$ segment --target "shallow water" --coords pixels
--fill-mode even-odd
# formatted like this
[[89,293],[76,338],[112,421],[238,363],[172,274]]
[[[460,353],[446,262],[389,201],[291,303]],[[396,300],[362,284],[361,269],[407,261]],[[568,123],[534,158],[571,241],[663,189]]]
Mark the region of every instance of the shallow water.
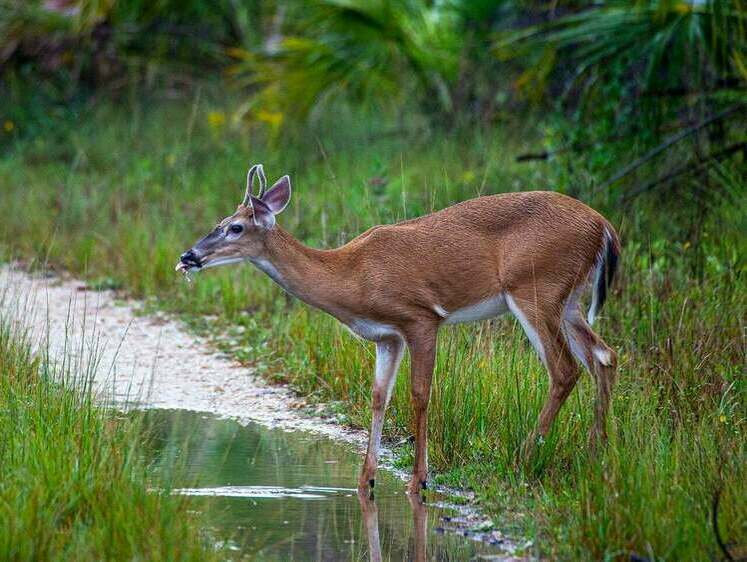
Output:
[[204,513],[209,524],[208,534],[218,543],[225,544],[241,559],[316,561],[351,560],[440,560],[503,559],[500,548],[443,530],[455,514],[453,509],[433,506],[446,499],[429,492],[427,504],[411,503],[404,491],[405,483],[390,472],[381,469],[377,475],[375,501],[359,500],[355,487],[360,459],[350,448],[326,438],[306,433],[269,429],[255,424],[243,426],[233,421],[181,410],[150,410],[145,413],[144,428],[150,437],[148,451],[156,480],[162,468],[176,466],[181,477],[170,485],[190,497],[195,509]]

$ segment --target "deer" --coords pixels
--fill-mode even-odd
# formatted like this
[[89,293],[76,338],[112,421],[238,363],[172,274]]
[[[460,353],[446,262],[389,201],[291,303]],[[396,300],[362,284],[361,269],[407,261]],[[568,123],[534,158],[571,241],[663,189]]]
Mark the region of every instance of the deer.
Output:
[[[375,344],[375,368],[371,396],[372,422],[358,482],[359,490],[373,490],[379,457],[385,413],[406,347],[411,357],[410,394],[414,415],[414,464],[407,492],[414,495],[427,488],[427,417],[439,329],[447,325],[485,320],[510,312],[519,322],[549,376],[549,393],[535,427],[523,443],[528,452],[543,440],[580,376],[580,365],[590,372],[595,382],[595,415],[589,438],[591,444],[606,441],[605,421],[616,376],[617,354],[591,327],[605,302],[616,270],[621,248],[617,233],[606,218],[580,201],[553,191],[511,192],[477,197],[420,217],[393,224],[375,226],[336,249],[318,249],[305,246],[276,222],[291,200],[291,178],[285,174],[268,189],[261,163],[249,169],[244,197],[234,213],[220,221],[217,226],[180,257],[175,269],[186,274],[218,266],[248,261],[270,277],[280,287],[303,302],[335,317],[356,335]],[[581,298],[591,292],[591,301],[586,316],[582,313]],[[256,197],[253,193],[255,179],[260,184]]]

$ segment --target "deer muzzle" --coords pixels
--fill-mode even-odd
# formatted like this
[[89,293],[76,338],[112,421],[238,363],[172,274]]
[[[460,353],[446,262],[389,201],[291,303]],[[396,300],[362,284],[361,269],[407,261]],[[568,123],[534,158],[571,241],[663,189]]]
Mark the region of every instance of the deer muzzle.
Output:
[[181,255],[179,261],[176,266],[176,271],[188,271],[194,269],[200,269],[202,266],[201,257],[193,250],[195,249],[191,249]]

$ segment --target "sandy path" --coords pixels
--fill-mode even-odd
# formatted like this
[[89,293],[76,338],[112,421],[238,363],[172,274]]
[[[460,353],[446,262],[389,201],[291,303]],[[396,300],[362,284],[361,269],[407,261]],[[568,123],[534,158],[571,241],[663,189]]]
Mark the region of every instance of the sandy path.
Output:
[[[303,415],[298,409],[299,401],[287,387],[269,385],[250,369],[217,352],[204,340],[189,332],[186,327],[164,315],[137,315],[139,303],[117,301],[111,291],[88,291],[84,282],[31,274],[4,265],[0,269],[0,309],[2,313],[29,327],[33,345],[42,350],[47,342],[51,357],[59,361],[66,354],[85,367],[90,364],[95,390],[106,400],[112,400],[119,405],[135,402],[139,408],[178,408],[212,413],[233,418],[240,422],[254,421],[267,426],[310,431],[357,444],[365,443],[366,433]],[[90,358],[96,354],[99,358],[98,365],[92,365]]]

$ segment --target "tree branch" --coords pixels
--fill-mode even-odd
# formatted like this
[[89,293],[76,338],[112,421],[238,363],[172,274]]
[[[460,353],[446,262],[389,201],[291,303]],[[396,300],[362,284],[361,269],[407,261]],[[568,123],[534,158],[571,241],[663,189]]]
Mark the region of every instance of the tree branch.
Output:
[[707,119],[672,136],[659,145],[654,148],[644,155],[628,165],[601,184],[595,189],[595,193],[605,189],[647,163],[673,145],[713,123],[723,119],[739,111],[743,110],[746,106],[742,104],[736,104],[712,116]]
[[626,194],[622,198],[623,202],[627,202],[659,185],[670,181],[682,175],[694,172],[702,172],[711,162],[720,160],[729,156],[741,150],[747,149],[747,141],[743,141],[731,145],[724,149],[700,159],[693,164],[682,166],[669,173],[662,177],[648,183]]

